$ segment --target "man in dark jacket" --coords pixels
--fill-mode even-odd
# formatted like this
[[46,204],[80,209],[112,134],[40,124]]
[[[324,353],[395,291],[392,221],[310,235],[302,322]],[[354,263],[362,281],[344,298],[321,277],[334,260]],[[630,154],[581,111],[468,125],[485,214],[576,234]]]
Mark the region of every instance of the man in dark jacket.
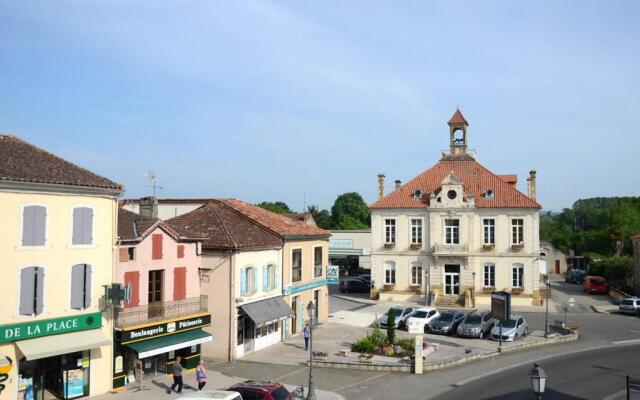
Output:
[[181,361],[181,357],[177,356],[173,364],[173,384],[172,384],[169,392],[174,391],[177,385],[176,393],[181,393],[183,386],[183,379],[182,374],[184,369],[180,363]]

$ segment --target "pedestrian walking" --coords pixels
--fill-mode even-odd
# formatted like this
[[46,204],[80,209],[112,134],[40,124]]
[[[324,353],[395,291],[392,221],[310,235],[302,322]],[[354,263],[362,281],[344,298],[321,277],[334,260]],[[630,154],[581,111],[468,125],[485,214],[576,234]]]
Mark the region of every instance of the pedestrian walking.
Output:
[[207,377],[206,374],[206,369],[204,365],[204,361],[201,360],[197,366],[196,369],[196,377],[198,389],[198,392],[202,390],[206,384]]
[[[171,391],[176,391],[177,393],[181,393],[183,386],[183,379],[182,374],[184,369],[180,363],[182,357],[177,356],[173,364],[173,383],[167,393],[171,393]],[[177,390],[174,389],[177,387]]]
[[310,328],[308,322],[305,326],[303,333],[305,345],[305,351],[307,351],[308,350],[310,334]]

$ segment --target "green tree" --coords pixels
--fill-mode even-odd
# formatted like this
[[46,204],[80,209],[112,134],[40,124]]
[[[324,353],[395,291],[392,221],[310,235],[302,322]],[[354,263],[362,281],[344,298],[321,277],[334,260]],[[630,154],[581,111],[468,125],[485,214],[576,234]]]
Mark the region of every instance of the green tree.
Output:
[[288,213],[292,213],[292,211],[288,206],[287,204],[281,201],[271,202],[263,201],[265,202],[258,203],[257,206],[268,210],[277,213],[281,214]]
[[387,340],[389,344],[394,344],[395,340],[395,321],[396,317],[394,308],[390,308],[387,315]]
[[315,221],[318,227],[325,229],[335,229],[333,220],[329,211],[327,210],[319,210],[318,205],[309,205],[307,211],[311,214]]
[[361,195],[356,192],[350,192],[339,195],[335,201],[331,209],[331,215],[336,229],[363,229],[370,226],[370,215],[368,207]]

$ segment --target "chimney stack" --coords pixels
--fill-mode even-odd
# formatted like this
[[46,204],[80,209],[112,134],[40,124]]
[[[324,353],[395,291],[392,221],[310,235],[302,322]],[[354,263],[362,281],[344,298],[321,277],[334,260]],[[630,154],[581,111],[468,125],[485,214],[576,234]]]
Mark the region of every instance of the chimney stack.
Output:
[[144,197],[140,199],[139,204],[139,213],[142,217],[156,219],[158,218],[158,201],[156,197],[152,196],[147,196],[149,197]]
[[527,178],[528,188],[528,195],[532,200],[536,201],[536,171],[532,169],[529,173],[529,177]]
[[382,172],[377,175],[378,179],[378,199],[382,199],[384,196],[384,184],[385,176]]
[[398,190],[396,189],[400,188],[401,184],[401,180],[395,180],[395,189]]

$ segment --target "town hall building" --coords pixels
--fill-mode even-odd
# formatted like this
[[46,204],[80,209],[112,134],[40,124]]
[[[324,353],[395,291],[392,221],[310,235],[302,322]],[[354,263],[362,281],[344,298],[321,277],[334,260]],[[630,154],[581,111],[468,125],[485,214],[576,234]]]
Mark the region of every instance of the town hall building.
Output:
[[536,171],[531,171],[528,180],[528,196],[517,190],[517,175],[497,175],[482,166],[467,146],[467,130],[469,125],[458,108],[448,123],[450,130],[450,152],[444,152],[436,164],[404,184],[397,181],[395,190],[384,196],[384,174],[378,174],[378,200],[370,206],[372,229],[371,261],[374,284],[371,295],[383,301],[429,301],[438,306],[460,306],[473,307],[477,304],[489,304],[491,291],[502,290],[511,292],[513,305],[540,305],[540,276],[538,265],[540,245],[539,234],[539,211],[541,207],[536,201]]

